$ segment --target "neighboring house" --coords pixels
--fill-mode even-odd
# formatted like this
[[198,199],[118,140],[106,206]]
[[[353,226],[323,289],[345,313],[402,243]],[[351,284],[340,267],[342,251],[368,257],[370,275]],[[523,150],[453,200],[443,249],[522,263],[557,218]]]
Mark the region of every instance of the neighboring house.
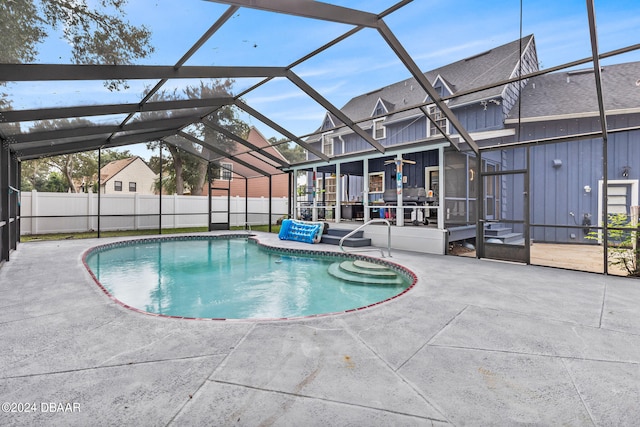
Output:
[[144,194],[148,195],[157,193],[154,186],[157,176],[150,168],[144,160],[137,156],[124,159],[113,161],[102,167],[100,171],[100,190],[102,194],[110,194],[133,193]]
[[[212,196],[226,196],[228,188],[230,196],[249,197],[269,197],[269,178],[265,176],[256,177],[256,171],[231,159],[220,162],[217,173],[212,182]],[[286,162],[285,158],[280,154],[256,128],[252,126],[246,139],[250,143],[257,147],[262,148],[267,153]],[[275,198],[287,197],[289,185],[287,173],[271,176],[271,196]],[[264,162],[252,156],[237,156],[249,164],[259,169],[265,166]],[[235,152],[229,154],[236,155],[247,150],[241,144],[237,143]],[[249,176],[248,195],[246,181],[242,175]],[[203,194],[207,194],[208,189],[204,188]]]
[[[523,194],[530,192],[529,205],[532,239],[540,241],[594,243],[586,237],[588,225],[597,223],[603,212],[601,204],[603,144],[601,136],[594,133],[601,130],[593,70],[574,70],[543,75],[522,82],[521,97],[516,82],[450,98],[446,103],[461,124],[481,148],[481,176],[477,176],[477,158],[413,77],[353,98],[341,110],[373,139],[387,150],[384,154],[374,151],[370,143],[328,112],[317,132],[306,141],[332,158],[330,164],[309,154],[304,170],[314,169],[318,177],[318,187],[325,187],[337,169],[350,177],[343,185],[341,201],[362,201],[366,211],[382,199],[384,191],[397,187],[395,159],[407,160],[402,170],[402,188],[423,187],[434,192],[439,217],[438,228],[445,230],[463,226],[474,226],[480,221],[507,221],[525,218]],[[609,212],[629,213],[629,205],[638,204],[640,170],[640,131],[622,132],[626,126],[637,126],[640,120],[640,62],[602,67],[602,77],[609,132],[608,142]],[[475,88],[487,86],[539,70],[533,34],[523,38],[425,73],[426,77],[443,99]],[[498,173],[526,169],[525,148],[512,148],[507,144],[540,140],[539,144],[530,147],[530,188],[524,188],[524,176]],[[548,138],[594,132],[593,139],[556,143]],[[439,130],[460,143],[461,151],[455,150]],[[480,178],[484,179],[482,196],[477,195]],[[565,227],[586,225],[583,230]]]

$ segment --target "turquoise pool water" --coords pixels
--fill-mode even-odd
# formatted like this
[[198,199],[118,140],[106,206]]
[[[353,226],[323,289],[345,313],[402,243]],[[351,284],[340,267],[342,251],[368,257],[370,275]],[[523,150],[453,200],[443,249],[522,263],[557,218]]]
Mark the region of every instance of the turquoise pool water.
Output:
[[328,274],[329,267],[349,258],[330,256],[309,256],[298,253],[274,252],[244,238],[209,238],[205,239],[141,240],[90,250],[85,257],[85,263],[99,284],[114,298],[123,304],[147,312],[170,316],[193,318],[222,318],[226,319],[287,318],[341,312],[364,307],[389,299],[405,291],[414,281],[407,275],[399,274],[401,284],[369,285],[342,280]]

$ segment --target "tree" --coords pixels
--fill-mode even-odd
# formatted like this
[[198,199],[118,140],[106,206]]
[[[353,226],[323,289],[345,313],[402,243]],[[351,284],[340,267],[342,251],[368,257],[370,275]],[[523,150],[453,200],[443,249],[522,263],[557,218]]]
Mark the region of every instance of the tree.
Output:
[[[111,64],[115,65],[130,64],[137,59],[145,58],[155,50],[150,43],[151,32],[144,26],[133,26],[125,18],[126,14],[124,7],[128,0],[103,0],[91,2],[84,0],[5,0],[0,2],[0,14],[2,21],[0,36],[0,57],[4,63],[33,62],[38,53],[38,47],[53,31],[62,30],[62,36],[71,47],[71,62],[78,64]],[[122,81],[104,82],[109,89],[114,90],[126,84]]]
[[49,192],[65,192],[67,188],[65,180],[59,172],[55,172],[55,171],[50,173],[48,178],[44,185],[43,189],[40,191]]
[[306,153],[304,149],[299,145],[285,138],[279,139],[272,137],[267,141],[276,148],[289,163],[296,163],[301,162],[306,160]]
[[[79,192],[76,183],[84,181],[87,186],[93,181],[95,187],[98,181],[98,152],[94,150],[85,152],[56,156],[46,158],[30,160],[22,162],[22,173],[21,188],[25,191],[35,190],[40,191],[67,192],[65,191]],[[132,157],[131,153],[127,150],[121,151],[106,149],[101,154],[103,166],[111,161]]]
[[[163,178],[163,187],[168,193],[170,187],[178,194],[183,194],[186,187],[193,195],[202,195],[202,191],[206,177],[207,161],[196,156],[171,144],[163,144],[164,148],[169,152],[171,159],[169,164],[163,164],[163,173],[169,173],[169,182]],[[208,144],[229,153],[234,153],[236,143],[206,124],[211,124],[219,126],[242,138],[246,138],[249,131],[249,126],[240,120],[234,107],[228,105],[219,108],[214,112],[204,117],[201,122],[188,127],[185,131]],[[234,80],[230,79],[223,80],[213,80],[206,82],[201,81],[199,86],[187,86],[180,95],[176,90],[170,92],[162,91],[155,94],[151,97],[150,102],[174,100],[186,97],[190,99],[205,99],[231,95]],[[184,112],[165,111],[143,113],[144,120],[159,120],[186,114],[197,114],[198,110]],[[159,160],[152,158],[150,163],[154,172],[159,173]],[[159,142],[147,143],[148,149],[157,149]],[[194,144],[194,148],[198,149],[202,148]]]

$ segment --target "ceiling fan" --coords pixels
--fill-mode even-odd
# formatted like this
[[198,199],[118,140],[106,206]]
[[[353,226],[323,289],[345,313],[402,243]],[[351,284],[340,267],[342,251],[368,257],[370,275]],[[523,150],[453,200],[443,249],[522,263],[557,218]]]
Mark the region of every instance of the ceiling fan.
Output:
[[[397,161],[397,159],[393,159],[389,160],[386,160],[384,163],[385,165],[390,164],[395,164]],[[412,164],[416,164],[416,161],[404,159],[402,159],[401,162],[403,163]]]

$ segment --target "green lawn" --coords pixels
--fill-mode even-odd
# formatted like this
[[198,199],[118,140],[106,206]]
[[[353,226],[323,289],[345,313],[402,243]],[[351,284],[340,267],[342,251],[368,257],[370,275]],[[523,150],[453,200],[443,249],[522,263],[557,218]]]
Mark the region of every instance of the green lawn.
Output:
[[[98,237],[97,232],[84,232],[82,233],[61,233],[49,234],[23,235],[19,238],[21,242],[52,240],[79,239],[94,238]],[[103,237],[141,236],[158,235],[158,229],[151,230],[132,230],[110,231],[102,231],[99,236]],[[208,227],[194,227],[190,228],[183,228],[163,229],[161,234],[178,234],[183,233],[206,232]],[[251,230],[268,232],[268,225],[260,225],[258,226],[251,226]],[[279,233],[280,225],[272,225],[272,233]],[[244,230],[244,227],[231,227],[231,230]]]

